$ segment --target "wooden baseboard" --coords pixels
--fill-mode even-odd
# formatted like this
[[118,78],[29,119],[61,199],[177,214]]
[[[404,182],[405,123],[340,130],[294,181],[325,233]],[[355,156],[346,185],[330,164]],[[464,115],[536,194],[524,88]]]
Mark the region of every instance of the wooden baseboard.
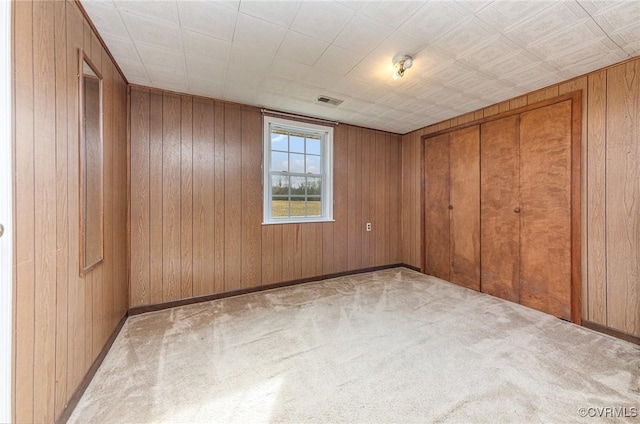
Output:
[[606,326],[585,320],[582,320],[582,326],[593,330],[599,332],[621,339],[632,343],[640,345],[640,337],[634,336]]
[[125,314],[121,319],[105,345],[87,372],[80,384],[75,391],[67,404],[55,422],[58,424],[65,424],[70,417],[82,396],[86,390],[103,361],[121,330],[127,318],[128,314]]
[[404,267],[420,272],[418,268],[401,263],[394,264],[367,268],[317,276],[308,278],[288,281],[261,286],[238,290],[207,295],[150,305],[146,305],[130,308],[128,312],[129,316],[182,306],[192,304],[210,301],[224,298],[290,286],[344,276],[376,271],[393,268]]

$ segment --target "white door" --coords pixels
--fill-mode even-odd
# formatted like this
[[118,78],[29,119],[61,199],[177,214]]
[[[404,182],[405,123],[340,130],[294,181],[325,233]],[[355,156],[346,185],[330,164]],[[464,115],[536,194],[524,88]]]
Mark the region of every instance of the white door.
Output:
[[12,302],[12,251],[13,247],[12,238],[12,150],[11,99],[12,95],[11,74],[11,1],[0,0],[0,226],[0,271],[0,423],[6,423],[11,422],[11,390]]

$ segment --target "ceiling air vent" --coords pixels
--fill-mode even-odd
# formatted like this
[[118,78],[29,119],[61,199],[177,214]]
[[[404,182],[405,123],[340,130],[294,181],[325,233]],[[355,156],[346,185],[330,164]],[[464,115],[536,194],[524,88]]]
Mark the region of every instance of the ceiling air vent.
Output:
[[327,104],[335,106],[337,106],[344,102],[341,100],[333,98],[326,96],[320,95],[317,99],[318,102]]

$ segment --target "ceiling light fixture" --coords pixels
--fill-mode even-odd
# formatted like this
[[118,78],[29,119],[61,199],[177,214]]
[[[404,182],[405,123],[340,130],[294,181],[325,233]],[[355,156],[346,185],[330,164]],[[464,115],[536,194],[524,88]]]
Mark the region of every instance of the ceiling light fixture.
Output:
[[411,56],[404,54],[399,54],[393,58],[392,62],[395,69],[394,73],[392,75],[392,79],[396,80],[404,76],[406,70],[412,67],[413,63],[413,59]]

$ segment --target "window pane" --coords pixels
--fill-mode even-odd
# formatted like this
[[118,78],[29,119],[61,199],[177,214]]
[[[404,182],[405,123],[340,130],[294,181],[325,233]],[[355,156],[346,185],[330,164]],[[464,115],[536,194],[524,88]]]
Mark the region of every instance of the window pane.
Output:
[[302,137],[294,135],[290,135],[290,151],[293,152],[304,153],[304,148],[305,146],[304,141],[304,137]]
[[303,196],[305,195],[306,179],[305,177],[291,177],[291,195],[294,196]]
[[305,155],[301,154],[296,154],[292,153],[290,154],[289,167],[289,172],[296,173],[304,173],[305,163]]
[[322,189],[322,178],[307,177],[307,195],[311,196],[314,195],[321,195]]
[[277,196],[272,196],[272,217],[276,218],[289,217],[289,203],[288,198],[285,198]]
[[305,209],[306,205],[304,197],[293,197],[292,196],[290,205],[291,211],[291,216],[300,217],[302,217],[306,216]]
[[281,152],[272,152],[272,157],[271,170],[281,172],[289,172],[288,165],[289,161],[288,160],[288,154]]
[[271,135],[271,150],[289,151],[288,150],[288,138],[286,134],[280,134],[272,132]]
[[307,201],[307,216],[321,216],[322,214],[322,208],[321,199],[318,197],[309,197]]
[[306,157],[306,173],[319,174],[321,173],[320,162],[320,156],[308,155]]
[[281,195],[288,196],[289,194],[289,177],[280,175],[272,175],[272,194],[275,198],[275,196],[283,196]]
[[321,143],[319,139],[311,138],[307,138],[306,141],[306,152],[307,154],[311,154],[320,155],[321,153]]

